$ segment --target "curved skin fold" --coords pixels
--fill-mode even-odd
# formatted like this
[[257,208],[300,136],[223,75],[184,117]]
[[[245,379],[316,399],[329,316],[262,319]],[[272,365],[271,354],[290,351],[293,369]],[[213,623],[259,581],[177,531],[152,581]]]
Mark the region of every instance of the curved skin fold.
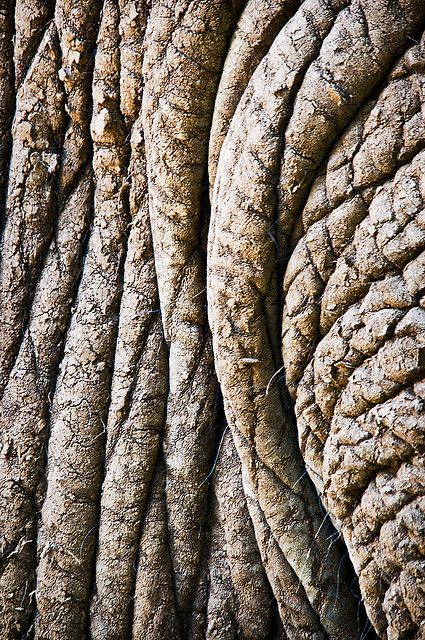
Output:
[[425,2],[417,0],[0,0],[0,640],[425,640]]

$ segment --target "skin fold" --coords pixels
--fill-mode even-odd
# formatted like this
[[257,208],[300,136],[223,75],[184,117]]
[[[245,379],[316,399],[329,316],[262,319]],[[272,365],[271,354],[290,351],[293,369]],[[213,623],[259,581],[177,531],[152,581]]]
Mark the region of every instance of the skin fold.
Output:
[[422,0],[101,0],[83,3],[78,0],[0,0],[0,638],[6,640],[421,640],[425,637],[425,379],[425,107],[425,6]]

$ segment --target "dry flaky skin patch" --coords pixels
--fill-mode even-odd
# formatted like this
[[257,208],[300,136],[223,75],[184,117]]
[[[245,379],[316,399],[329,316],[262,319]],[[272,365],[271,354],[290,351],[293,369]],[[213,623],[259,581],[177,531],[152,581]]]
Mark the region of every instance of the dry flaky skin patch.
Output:
[[208,165],[210,184],[213,185],[215,180],[218,160],[221,148],[231,121],[241,97],[255,69],[269,49],[273,41],[282,27],[295,12],[301,3],[299,0],[285,0],[281,2],[275,2],[271,0],[248,0],[239,19],[231,40],[221,75],[216,97],[210,135]]
[[18,0],[0,2],[0,312],[0,638],[6,640],[119,640],[146,638],[150,640],[351,640],[378,637],[384,640],[425,638],[425,303],[425,74],[424,3],[420,0],[154,0]]
[[[342,289],[340,313],[320,342],[298,388],[296,411],[299,416],[301,445],[329,509],[335,517],[347,543],[364,592],[370,617],[378,631],[389,638],[422,637],[423,586],[421,542],[418,533],[422,516],[424,430],[423,401],[423,345],[425,337],[423,300],[424,196],[424,156],[423,151],[401,169],[375,193],[364,221],[357,226],[350,251],[349,269],[344,269],[347,283],[354,270],[363,287]],[[346,257],[344,253],[336,263],[334,275]],[[419,593],[409,593],[409,586],[415,583]],[[329,304],[324,295],[322,304]]]

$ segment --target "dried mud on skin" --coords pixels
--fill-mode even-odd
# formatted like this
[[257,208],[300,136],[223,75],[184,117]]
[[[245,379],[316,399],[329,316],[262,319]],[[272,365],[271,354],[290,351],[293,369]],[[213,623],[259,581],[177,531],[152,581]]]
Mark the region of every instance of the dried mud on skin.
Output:
[[0,5],[0,634],[1,640],[237,640],[423,640],[425,633],[425,10],[422,0],[91,0],[4,0]]

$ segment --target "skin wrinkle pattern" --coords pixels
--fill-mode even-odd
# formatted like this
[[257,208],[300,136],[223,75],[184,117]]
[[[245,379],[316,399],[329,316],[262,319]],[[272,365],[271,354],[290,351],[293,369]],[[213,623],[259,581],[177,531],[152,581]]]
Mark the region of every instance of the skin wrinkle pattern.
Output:
[[[130,163],[132,182],[130,193],[130,208],[134,217],[129,239],[127,258],[124,271],[124,287],[120,310],[120,323],[115,356],[115,365],[107,427],[106,462],[102,493],[96,581],[97,595],[92,606],[92,637],[123,637],[129,624],[121,619],[127,610],[134,573],[133,569],[143,508],[158,450],[163,423],[167,388],[166,361],[161,320],[156,311],[159,303],[157,291],[148,213],[143,151],[138,154],[136,143],[140,144],[140,122],[137,120],[132,136],[132,157]],[[142,285],[148,295],[141,301],[138,292]],[[128,554],[123,563],[123,549],[133,548],[133,554]],[[122,528],[122,539],[118,542],[115,530]],[[139,371],[135,384],[132,379],[135,366]],[[139,255],[141,245],[146,247],[146,254]],[[123,526],[123,512],[127,520],[127,527]],[[118,617],[119,606],[123,613]]]
[[425,108],[425,4],[420,0],[57,0],[0,0],[0,639],[9,640],[422,640],[425,636],[425,285]]
[[3,224],[4,195],[5,184],[7,180],[7,161],[9,157],[12,138],[9,126],[10,118],[12,118],[15,104],[14,90],[13,40],[14,24],[13,5],[9,3],[0,7],[0,30],[3,35],[0,42],[0,63],[3,71],[0,77],[0,183],[1,205],[0,224]]
[[[167,515],[178,610],[186,625],[200,558],[202,537],[198,535],[205,513],[206,486],[198,487],[209,470],[211,431],[214,424],[214,404],[217,385],[213,367],[212,353],[205,309],[205,273],[198,241],[202,220],[199,202],[204,170],[201,157],[206,158],[209,126],[227,30],[231,27],[232,14],[226,2],[213,2],[199,2],[190,12],[183,9],[191,3],[182,3],[181,12],[173,15],[172,3],[164,2],[153,8],[147,34],[147,54],[144,64],[146,82],[143,98],[143,119],[146,142],[150,213],[159,291],[165,338],[169,348],[169,390],[164,440],[166,474]],[[176,132],[171,144],[173,151],[167,149],[170,143],[167,131],[170,126]],[[174,81],[179,83],[180,96],[173,97]],[[194,51],[199,59],[191,61],[188,46]],[[166,99],[168,88],[171,100]],[[157,143],[151,145],[153,136]]]
[[[218,301],[223,294],[223,290],[219,295],[214,291],[214,287],[217,288],[216,280],[214,280],[212,285],[214,293],[211,295],[210,302],[212,308],[212,312],[214,315],[214,303],[218,304]],[[227,150],[232,148],[231,134],[229,133],[225,143],[225,147],[222,152],[221,160],[219,161],[225,163],[225,158],[227,161],[226,154]],[[214,247],[214,243],[217,236],[217,232],[216,227],[213,226],[212,231],[212,240],[210,246]],[[223,383],[223,378],[221,374],[220,368],[220,364],[218,361],[217,365],[219,370],[219,378],[221,383],[224,390],[225,399],[226,401],[226,389]],[[216,188],[214,193],[213,202],[214,204],[214,198],[220,200],[220,194],[219,187],[217,187],[217,180],[216,184]],[[223,242],[224,227],[221,227],[220,230],[219,239]],[[220,202],[221,215],[223,218],[223,202]],[[290,130],[291,134],[294,135],[293,132],[296,128],[295,120],[292,130]],[[213,334],[215,337],[214,324],[214,319],[212,319],[213,329]],[[214,273],[214,278],[217,278],[218,273],[217,270]],[[230,338],[228,330],[226,334],[228,335],[224,334],[226,338]],[[214,265],[214,260],[215,256],[212,253],[212,261]],[[238,303],[233,299],[232,303],[235,305]],[[230,393],[230,390],[229,393],[231,398],[233,393],[234,396],[234,392]],[[253,360],[255,360],[255,353],[248,355],[254,355]],[[219,170],[218,175],[220,175],[220,162],[219,165]],[[285,162],[281,170],[284,171]],[[327,133],[328,129],[325,126],[325,132]],[[216,351],[219,351],[219,347],[216,346]],[[295,113],[292,117],[293,120],[296,114],[296,110]],[[258,201],[255,203],[258,208]],[[223,372],[228,375],[226,370]],[[232,162],[230,159],[230,166]],[[230,197],[226,194],[228,199]],[[281,185],[282,183],[282,177],[281,179]],[[226,243],[228,248],[229,245]],[[241,107],[239,105],[239,110]],[[229,181],[226,183],[229,184]],[[230,411],[230,407],[228,410]],[[239,125],[240,127],[240,120]],[[214,249],[211,250],[214,251]],[[223,329],[220,330],[223,331]],[[317,69],[317,64],[316,67]],[[298,96],[297,99],[298,101]],[[227,170],[227,165],[226,168]],[[213,223],[214,226],[214,221]],[[215,295],[215,300],[214,298]],[[214,220],[214,216],[213,219]]]
[[52,234],[55,215],[54,198],[54,179],[59,166],[59,156],[57,152],[64,130],[65,119],[60,103],[63,94],[57,73],[59,64],[58,38],[54,24],[50,24],[26,77],[26,81],[17,92],[17,103],[12,132],[13,144],[10,162],[10,172],[5,212],[5,224],[1,241],[0,286],[2,293],[2,322],[0,332],[0,339],[3,346],[3,356],[0,368],[0,393],[2,393],[15,356],[22,320],[26,310],[27,301],[40,269],[41,256]]
[[[222,544],[229,560],[230,577],[236,601],[236,622],[242,635],[248,636],[252,634],[259,638],[268,638],[271,632],[271,612],[269,587],[255,539],[255,533],[250,520],[246,500],[244,495],[240,463],[228,429],[223,432],[223,440],[216,469],[214,481],[214,492],[217,500],[216,509],[223,532]],[[267,610],[269,615],[264,615]]]
[[[167,389],[166,360],[161,322],[157,312],[159,303],[149,220],[143,131],[140,116],[133,125],[131,132],[131,155],[129,164],[131,229],[129,234],[126,261],[124,267],[124,284],[120,307],[120,318],[111,387],[111,397],[106,428],[107,432],[105,469],[102,491],[99,536],[96,567],[96,590],[91,609],[91,638],[121,638],[129,632],[129,603],[134,585],[134,573],[141,518],[160,441]],[[132,15],[132,22],[124,24],[132,38],[137,26],[142,30],[146,24],[146,6],[141,5]],[[121,88],[128,82],[134,95],[129,106],[134,104],[138,91],[133,79],[125,73],[121,80]],[[134,62],[126,55],[127,68],[141,69],[141,64],[133,50]],[[137,54],[141,55],[142,37],[131,43],[140,47]],[[134,369],[139,373],[134,381]],[[119,538],[116,533],[120,528],[122,532]],[[127,519],[124,526],[123,513]]]
[[[290,391],[299,382],[300,374],[308,361],[306,355],[315,347],[314,334],[305,333],[303,322],[310,304],[309,314],[316,313],[316,299],[320,300],[332,269],[332,263],[346,246],[356,226],[367,213],[367,205],[376,189],[376,185],[401,162],[390,153],[388,163],[382,167],[376,165],[376,148],[386,144],[388,136],[387,128],[380,123],[389,121],[397,127],[391,140],[394,145],[400,138],[395,134],[403,127],[409,137],[397,155],[403,160],[408,159],[420,146],[423,136],[423,119],[417,103],[420,108],[423,86],[423,76],[419,74],[420,68],[415,60],[420,60],[421,49],[416,45],[406,55],[404,64],[409,70],[409,61],[413,61],[414,72],[404,77],[393,72],[394,78],[375,103],[371,103],[364,115],[353,123],[331,156],[325,176],[320,176],[313,186],[303,213],[305,235],[292,252],[285,275],[285,303],[282,338],[285,357],[286,379]],[[298,312],[298,291],[309,297],[311,302],[304,303]],[[352,179],[356,188],[347,196],[347,182]],[[401,95],[407,107],[404,112],[400,108]],[[308,223],[310,212],[314,212],[315,222]],[[308,276],[309,284],[305,282],[309,267],[312,275]],[[314,328],[311,321],[306,324],[310,331]],[[341,218],[346,225],[341,232]],[[413,122],[414,126],[405,126]],[[311,297],[310,290],[315,291]]]
[[209,144],[208,165],[210,185],[214,185],[220,151],[234,113],[246,87],[255,69],[259,64],[282,27],[295,11],[300,3],[292,0],[279,3],[268,0],[250,0],[246,5],[240,17],[231,41],[222,72],[215,102]]
[[135,600],[133,624],[133,637],[139,637],[142,633],[149,640],[161,637],[170,638],[180,638],[181,636],[177,614],[174,588],[173,585],[171,560],[167,543],[167,526],[164,488],[165,482],[164,466],[163,461],[159,461],[151,489],[151,494],[144,521],[140,541],[140,549],[135,591]]
[[[364,590],[370,591],[380,572],[386,584],[382,609],[377,604],[367,612],[376,628],[382,633],[388,629],[395,638],[415,631],[416,619],[407,613],[401,621],[387,601],[398,602],[397,609],[403,606],[403,593],[396,568],[400,571],[399,559],[394,565],[392,546],[385,537],[392,517],[394,522],[390,540],[395,540],[403,525],[395,517],[394,507],[383,516],[390,521],[376,532],[377,523],[368,524],[366,531],[360,526],[359,513],[367,503],[368,485],[383,475],[379,470],[412,463],[414,487],[422,470],[420,454],[423,450],[421,435],[421,413],[417,415],[418,439],[410,443],[409,433],[404,434],[403,422],[395,423],[396,433],[392,436],[390,431],[380,445],[372,439],[381,433],[379,426],[384,425],[389,429],[394,428],[387,418],[392,407],[402,415],[404,403],[411,407],[411,416],[422,406],[420,381],[423,370],[418,354],[422,340],[420,294],[415,276],[423,253],[409,263],[409,248],[404,244],[402,253],[393,253],[395,229],[391,233],[389,241],[385,234],[385,216],[377,239],[387,240],[378,244],[376,257],[367,262],[364,250],[368,243],[361,229],[373,231],[373,220],[394,192],[393,208],[395,215],[411,217],[422,205],[421,184],[423,153],[419,153],[410,164],[398,170],[393,180],[386,183],[371,202],[368,216],[358,229],[361,271],[379,278],[369,286],[369,291],[362,303],[350,307],[333,326],[319,345],[312,363],[317,373],[317,410],[303,390],[311,371],[309,367],[305,382],[301,380],[299,404],[300,425],[306,424],[305,415],[323,444],[321,455],[313,454],[311,463],[326,505],[337,519],[348,544]],[[423,247],[424,238],[419,226],[411,236],[405,234],[410,224],[402,216],[398,237],[411,243],[411,256]],[[380,279],[380,246],[393,261],[400,275]],[[405,477],[400,499],[405,510],[409,509],[409,498],[403,499],[413,488]],[[365,389],[371,389],[363,401],[356,388],[357,376],[366,376]],[[417,195],[413,192],[406,212],[404,191],[396,188],[402,184],[418,189]],[[372,562],[364,563],[364,552],[359,546],[373,545]],[[302,431],[302,449],[309,450],[308,432]],[[399,359],[405,360],[400,375],[395,373]],[[354,402],[361,408],[352,414],[348,407]],[[355,497],[362,494],[364,499],[357,508]],[[416,552],[411,551],[411,557],[407,554],[406,562],[413,561]],[[391,395],[400,398],[397,405]],[[386,475],[392,483],[392,471]],[[329,354],[329,344],[335,343]],[[318,452],[317,445],[311,452]],[[416,220],[420,224],[420,212]],[[410,508],[415,509],[415,500]]]
[[[87,228],[92,192],[91,175],[87,174],[65,207],[58,224],[57,242],[48,255],[44,271],[37,288],[27,330],[1,402],[0,411],[0,427],[3,445],[3,454],[0,461],[3,478],[13,475],[20,480],[14,484],[2,481],[0,493],[1,509],[5,522],[1,535],[1,545],[4,565],[1,577],[2,584],[7,584],[9,589],[13,588],[15,606],[21,607],[23,620],[19,619],[18,624],[26,626],[32,611],[31,593],[35,585],[35,549],[36,527],[43,495],[42,483],[45,466],[45,447],[53,378],[61,353],[61,342],[72,300],[70,293],[80,266],[81,257],[74,246],[81,246],[81,240]],[[5,633],[10,633],[17,623],[13,615],[3,621]],[[79,219],[75,219],[73,211],[77,206],[81,212]],[[2,605],[2,609],[11,606],[10,596]]]
[[[293,485],[297,478],[301,473],[301,466],[297,466],[296,462],[293,471],[290,472],[294,474],[292,479],[287,466],[284,471],[281,463],[276,460],[276,455],[274,452],[278,446],[282,451],[282,445],[278,445],[277,442],[277,438],[282,438],[282,434],[276,435],[274,437],[276,443],[272,443],[269,435],[264,441],[264,455],[267,461],[264,467],[263,478],[263,482],[267,482],[267,489],[258,489],[261,491],[260,498],[260,503],[262,510],[268,511],[270,517],[272,517],[271,504],[268,507],[266,500],[270,500],[273,491],[276,491],[276,498],[278,494],[277,491],[282,491],[285,486],[287,487]],[[314,559],[314,553],[307,555],[307,562],[305,562],[305,557],[313,541],[313,533],[308,534],[308,531],[302,534],[300,529],[298,536],[298,540],[303,534],[306,546],[304,552],[299,551],[293,544],[293,537],[289,546],[288,544],[288,552],[292,555],[291,559],[293,567],[297,567],[296,571],[300,576],[300,570],[304,575],[304,577],[300,577],[305,589],[310,590],[309,597],[314,599],[314,594],[316,589],[312,580],[312,573],[309,575],[310,568],[308,566],[308,562],[310,558]],[[220,251],[214,248],[221,239],[221,242],[225,241],[225,227],[220,227],[220,233],[217,233],[217,221],[214,227],[214,200],[220,200],[220,164],[226,160],[232,162],[231,160],[226,158],[226,153],[234,148],[237,148],[237,142],[231,139],[231,135],[232,131],[230,131],[226,140],[219,163],[218,178],[217,177],[216,187],[213,199],[213,215],[212,240],[210,240],[211,254],[210,252],[211,258],[210,264],[215,265],[215,260],[219,260],[218,255],[214,253],[214,251]],[[266,60],[270,59],[270,66],[273,60],[279,59],[282,55],[277,47],[280,45],[285,53],[288,59],[291,51],[292,59],[294,55],[290,48],[287,54],[285,51],[285,46],[294,47],[292,33],[297,31],[300,27],[299,16],[295,16],[294,20],[289,22],[288,26],[289,30],[288,36],[286,36],[286,29],[283,30],[282,35],[282,45],[280,42],[280,38],[277,39],[265,60]],[[214,340],[217,340],[217,330],[214,318],[215,305],[220,299],[221,305],[226,298],[225,290],[227,289],[227,285],[223,283],[223,284],[219,294],[217,290],[222,277],[221,274],[224,271],[218,269],[218,264],[214,271],[214,275],[211,278],[212,287],[214,287],[211,292],[210,297],[210,302],[212,313],[211,321],[212,323]],[[216,363],[219,375],[219,379],[223,390],[226,410],[228,413],[229,424],[232,426],[234,408],[230,414],[230,406],[226,406],[226,397],[227,393],[226,382],[223,376],[226,376],[230,384],[231,376],[229,363],[226,364],[226,368],[220,366],[220,361],[216,361]],[[324,20],[322,28],[325,30],[324,36],[331,27],[335,16],[329,11],[330,16],[325,13],[323,17],[319,14],[315,13],[316,29],[318,29],[320,24],[320,19]],[[268,70],[265,61],[264,61],[257,71],[254,75],[251,84],[258,77],[257,81],[259,88],[257,91],[264,91],[263,84],[262,73],[266,74]],[[252,112],[257,121],[259,120],[256,114],[255,105],[256,107],[255,88],[253,88],[253,95],[249,96],[250,100],[248,103],[248,98],[249,86],[244,96],[246,99],[248,113]],[[302,521],[304,518],[304,512],[300,510],[305,508],[304,504],[302,507],[301,497],[297,490],[292,498],[293,505],[290,509],[298,509],[300,514],[302,513]],[[233,350],[240,353],[240,358],[245,355],[249,356],[258,357],[256,352],[251,353],[247,351],[253,348],[247,345],[246,347],[242,347],[243,350],[241,354],[240,351],[241,347],[237,348],[233,347]],[[229,343],[232,337],[228,328],[221,328],[222,335],[227,341],[227,349],[231,349],[231,342]],[[249,296],[249,292],[245,292],[246,288],[246,285],[241,283],[238,287],[240,286],[240,291],[237,295],[244,297]],[[282,526],[277,523],[272,528],[272,532],[275,527],[278,532],[278,536],[286,535]],[[253,136],[264,136],[262,129],[253,127],[251,130]],[[281,477],[285,481],[267,481],[267,476],[270,472],[278,478]],[[279,411],[283,410],[279,406],[279,400],[277,400],[275,412],[277,412],[276,419],[280,422],[282,418],[279,419]],[[227,190],[223,185],[222,189],[227,194],[227,198],[230,199],[228,188],[229,182],[229,177],[226,176],[227,184],[226,182]],[[247,476],[249,473],[249,469],[253,463],[251,463],[249,457],[245,463]],[[306,482],[306,478],[299,488],[299,490],[303,489],[305,494],[308,491]],[[220,213],[223,218],[225,209],[223,207],[226,203],[220,201]],[[312,47],[310,56],[314,55],[315,51],[310,39],[307,46]],[[254,436],[249,436],[244,430],[243,437],[248,439],[248,446],[250,445],[249,441]],[[267,114],[269,118],[264,118],[264,126],[267,126],[268,119],[273,117],[271,114]],[[242,325],[235,333],[240,335],[243,330]],[[317,529],[320,525],[319,514],[317,514]],[[267,377],[267,370],[259,374]],[[315,499],[313,497],[311,508],[314,508]],[[235,207],[236,203],[233,201],[231,206],[232,210]],[[239,431],[241,428],[240,424],[234,427]],[[237,109],[242,111],[241,103]],[[262,369],[264,366],[264,360],[262,356]],[[307,14],[308,9],[306,7],[303,11]],[[255,436],[257,444],[259,441],[258,436]],[[267,499],[265,496],[265,491],[269,494]],[[288,40],[288,45],[286,45],[285,35]],[[279,84],[279,79],[275,79],[276,84]],[[241,449],[238,450],[243,460],[241,453]],[[301,520],[298,525],[301,529]],[[252,456],[252,453],[249,451],[248,455]],[[279,103],[276,100],[276,108]],[[256,288],[262,285],[256,284]],[[234,300],[233,304],[237,304],[236,300]],[[255,430],[258,431],[258,423]],[[327,27],[326,18],[329,22]],[[275,388],[272,393],[276,394]],[[215,348],[217,353],[217,342]],[[269,380],[272,374],[268,375]],[[245,378],[247,374],[242,374]],[[288,446],[289,442],[284,444]],[[270,447],[270,453],[267,451]],[[322,606],[326,607],[324,602]],[[270,86],[270,78],[269,80],[269,88]],[[236,131],[234,135],[238,135]],[[249,148],[246,144],[245,148]],[[246,349],[247,353],[243,353]],[[271,469],[269,465],[273,465]],[[282,548],[286,550],[286,546]],[[309,17],[312,16],[309,12]],[[237,442],[237,445],[242,446]],[[251,145],[255,144],[253,141]],[[245,255],[247,255],[246,250],[245,251]],[[259,482],[260,478],[256,480]],[[253,488],[255,494],[256,490]],[[282,455],[281,451],[278,452]],[[268,473],[268,467],[270,470]]]
[[[45,443],[50,401],[64,333],[68,322],[74,287],[81,265],[82,241],[85,235],[90,216],[92,191],[91,173],[85,168],[65,186],[68,165],[75,166],[73,149],[68,148],[59,175],[61,213],[59,214],[57,230],[51,242],[43,270],[37,285],[27,329],[1,403],[2,431],[9,434],[1,439],[17,449],[20,470],[17,476],[20,482],[13,488],[14,498],[10,494],[10,487],[4,487],[2,494],[2,512],[9,513],[8,522],[13,522],[13,513],[21,529],[18,545],[23,546],[23,554],[12,553],[9,571],[2,576],[14,593],[15,606],[23,613],[18,624],[25,628],[30,625],[33,603],[30,595],[35,583],[34,551],[38,513],[43,497],[42,480],[45,464]],[[82,71],[87,68],[87,54],[82,53],[81,60],[74,61],[73,74],[64,91],[68,105],[73,104],[65,137],[77,127],[80,133],[80,144],[86,143],[78,152],[78,158],[87,161],[88,145],[88,127],[81,116],[87,105],[87,99],[79,97],[75,87],[88,85]],[[72,11],[67,12],[74,35],[83,29],[88,38],[87,25],[93,20],[96,4],[87,13],[81,12],[72,21]],[[68,33],[66,25],[62,25],[58,37],[62,51],[63,61],[69,58],[69,50],[64,44]],[[9,536],[17,534],[6,529],[2,544],[11,553]],[[5,623],[6,633],[11,633],[15,623],[12,616]],[[59,21],[64,7],[59,1],[56,8]],[[25,83],[31,82],[31,72],[28,72],[22,90],[25,96]],[[80,210],[77,218],[72,212],[76,206]],[[56,100],[61,100],[63,94],[56,94]],[[13,605],[8,597],[8,606]]]
[[[124,178],[126,153],[123,128],[110,127],[112,108],[116,119],[119,106],[111,97],[117,79],[111,72],[117,64],[118,9],[111,0],[104,8],[98,39],[103,38],[97,49],[93,82],[94,103],[91,130],[94,143],[95,206],[93,226],[74,315],[68,333],[60,373],[53,400],[47,471],[48,485],[42,512],[41,530],[38,537],[39,557],[37,572],[38,594],[38,611],[35,637],[51,636],[72,637],[76,629],[84,630],[86,620],[80,614],[80,602],[88,602],[94,547],[90,533],[97,520],[96,503],[100,488],[103,441],[111,371],[111,345],[115,339],[116,327],[114,317],[120,296],[119,280],[124,251],[125,218],[122,185]],[[64,585],[70,594],[71,605],[57,617],[56,610],[62,596]],[[65,563],[57,563],[54,556],[67,549]],[[83,452],[83,464],[79,463],[79,452]],[[79,419],[79,434],[73,428]],[[85,392],[77,392],[82,384]]]

